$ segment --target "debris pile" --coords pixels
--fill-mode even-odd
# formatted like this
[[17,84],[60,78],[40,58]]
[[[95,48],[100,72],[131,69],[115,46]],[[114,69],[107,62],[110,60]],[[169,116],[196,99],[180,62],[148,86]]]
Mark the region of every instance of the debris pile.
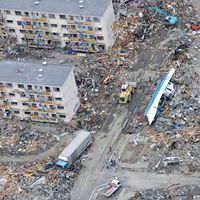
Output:
[[136,194],[131,198],[128,200],[142,200],[140,199],[147,200],[159,199],[172,200],[170,199],[176,200],[183,199],[181,200],[194,199],[199,199],[200,197],[200,187],[193,185],[179,186],[179,184],[175,185],[172,185],[166,188],[153,189],[142,191],[136,192]]
[[53,165],[48,169],[44,169],[44,162],[27,163],[15,165],[5,166],[0,166],[0,171],[1,175],[0,180],[0,193],[1,199],[14,200],[21,199],[19,200],[32,199],[60,199],[58,200],[70,199],[70,192],[73,186],[75,180],[82,166],[80,159],[73,166],[70,170],[64,170],[57,168]]
[[48,126],[44,125],[36,124],[18,120],[19,119],[11,119],[14,121],[2,119],[0,121],[1,126],[0,133],[0,150],[1,156],[8,155],[21,155],[38,154],[38,153],[46,151],[58,141],[58,137],[61,135],[62,131],[62,126],[56,125],[53,126],[49,124]]

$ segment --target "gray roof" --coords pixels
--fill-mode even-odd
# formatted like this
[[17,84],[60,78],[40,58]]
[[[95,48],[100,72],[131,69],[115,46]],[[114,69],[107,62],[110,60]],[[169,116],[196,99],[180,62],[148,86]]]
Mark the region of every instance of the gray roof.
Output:
[[[54,86],[58,86],[56,87],[62,86],[73,68],[72,66],[60,65],[49,65],[51,64],[44,65],[36,63],[23,62],[19,61],[0,61],[0,82],[19,83],[37,85]],[[40,78],[39,75],[43,75]],[[43,69],[43,71],[40,70]]]
[[[75,15],[102,16],[104,12],[109,4],[111,0],[84,0],[84,8],[79,8],[79,0],[40,0],[42,1],[36,0],[0,0],[0,9],[22,10],[27,11],[43,12],[50,13],[59,13],[71,15]],[[35,1],[37,1],[40,3],[37,5],[35,5]]]
[[[76,136],[68,145],[65,149],[61,152],[60,157],[70,157],[77,149],[82,143],[84,144],[88,143],[89,139],[91,142],[91,133],[85,130],[80,130],[76,132],[75,131]],[[84,141],[88,140],[87,141],[87,142]],[[82,147],[83,149],[83,144]]]

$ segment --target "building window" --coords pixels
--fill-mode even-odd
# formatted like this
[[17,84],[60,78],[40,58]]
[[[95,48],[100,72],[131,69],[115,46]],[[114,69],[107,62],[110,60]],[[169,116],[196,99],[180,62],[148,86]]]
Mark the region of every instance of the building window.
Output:
[[67,28],[67,25],[61,25],[61,28]]
[[25,102],[23,102],[22,105],[24,106],[28,106],[29,104]]
[[69,20],[74,20],[74,17],[73,16],[69,16]]
[[9,29],[9,32],[14,33],[15,33],[15,29]]
[[95,30],[98,31],[102,31],[102,28],[100,27],[96,27]]
[[100,18],[96,17],[93,17],[94,22],[100,22]]
[[66,115],[59,115],[60,118],[66,118]]
[[45,87],[46,92],[51,92],[51,88],[49,87]]
[[48,24],[46,23],[42,24],[45,26],[43,27],[48,27]]
[[25,25],[32,25],[31,22],[28,21],[28,23],[27,21]]
[[13,93],[9,93],[9,96],[15,96],[15,94]]
[[63,37],[67,37],[68,39],[69,35],[70,34],[63,34]]
[[21,92],[20,95],[20,97],[26,97],[26,96],[25,92]]
[[17,25],[21,26],[22,24],[22,22],[21,21],[17,21]]
[[57,24],[51,24],[51,27],[57,27]]
[[91,18],[90,17],[86,17],[86,21],[89,22],[91,22]]
[[5,22],[9,23],[13,23],[13,20],[8,20]]
[[53,101],[53,98],[49,96],[48,99],[49,101]]
[[53,32],[53,36],[59,36],[59,33],[57,33]]
[[6,83],[6,87],[8,88],[12,88],[13,87],[12,83]]
[[32,85],[27,85],[27,89],[29,90],[32,90]]
[[42,18],[46,18],[46,14],[44,13],[42,14],[41,15]]
[[53,14],[49,14],[49,18],[54,19],[55,17],[55,15]]
[[11,105],[18,105],[18,103],[16,102],[11,102]]
[[100,40],[104,40],[104,37],[102,36],[97,36],[97,39]]
[[56,92],[60,92],[60,88],[53,88],[53,91]]
[[20,112],[17,110],[14,111],[15,114],[19,114]]
[[66,16],[64,15],[60,15],[60,19],[66,19]]
[[24,88],[24,85],[22,84],[18,84],[18,88]]
[[28,17],[29,15],[29,13],[28,12],[24,12],[24,15]]
[[55,100],[58,101],[62,101],[62,98],[56,97]]
[[25,30],[20,30],[20,33],[25,33]]
[[11,13],[11,12],[12,11],[8,10],[3,11],[8,15],[12,14]]
[[64,106],[57,106],[57,109],[62,110],[64,110]]
[[15,15],[20,16],[22,15],[21,11],[15,11]]

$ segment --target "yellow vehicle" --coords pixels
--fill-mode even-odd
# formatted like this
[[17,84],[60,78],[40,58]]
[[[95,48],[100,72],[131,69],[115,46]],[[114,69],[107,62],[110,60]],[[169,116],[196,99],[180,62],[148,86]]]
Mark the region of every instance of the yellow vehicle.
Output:
[[134,91],[133,91],[134,89],[132,85],[128,84],[125,84],[121,86],[121,91],[119,95],[119,103],[124,104],[131,101],[131,98]]

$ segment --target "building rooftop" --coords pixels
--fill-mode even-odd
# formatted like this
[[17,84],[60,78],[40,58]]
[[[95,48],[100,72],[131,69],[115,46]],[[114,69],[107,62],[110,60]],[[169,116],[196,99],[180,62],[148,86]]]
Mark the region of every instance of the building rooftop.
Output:
[[[84,7],[82,8],[79,7],[79,0],[16,0],[0,0],[0,9],[16,10],[23,11],[21,10],[40,12],[55,13],[59,13],[71,15],[75,15],[102,16],[104,12],[109,4],[111,0],[84,0],[84,4],[83,2]],[[35,2],[39,2],[36,6]]]
[[45,65],[36,63],[23,62],[19,61],[0,61],[0,82],[20,83],[27,84],[37,85],[54,86],[58,86],[56,87],[62,86],[73,68],[72,66],[68,65],[59,65],[61,64],[55,65],[49,64]]

